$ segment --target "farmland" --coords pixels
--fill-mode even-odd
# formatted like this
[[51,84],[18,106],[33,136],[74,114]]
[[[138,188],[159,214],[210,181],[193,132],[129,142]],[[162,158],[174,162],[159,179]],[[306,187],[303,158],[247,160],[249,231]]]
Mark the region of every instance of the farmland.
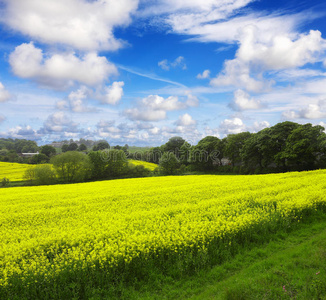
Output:
[[4,178],[5,177],[9,179],[11,181],[20,181],[24,180],[24,174],[26,170],[27,169],[31,167],[32,166],[28,164],[12,163],[4,162],[0,162],[0,179]]
[[67,284],[85,288],[78,289],[78,297],[89,297],[87,287],[100,287],[106,282],[130,282],[136,280],[142,280],[155,270],[176,277],[210,266],[218,264],[234,253],[243,245],[247,245],[256,240],[263,240],[269,233],[300,224],[326,208],[326,171],[313,171],[311,172],[245,176],[217,176],[212,175],[163,177],[107,181],[66,185],[27,187],[0,190],[0,258],[0,298],[6,298],[12,295],[29,298],[46,297],[60,298],[71,297],[72,289],[66,288]]
[[129,162],[130,163],[136,166],[140,166],[139,165],[143,166],[148,169],[152,171],[156,169],[159,166],[156,164],[144,161],[136,160],[128,160]]

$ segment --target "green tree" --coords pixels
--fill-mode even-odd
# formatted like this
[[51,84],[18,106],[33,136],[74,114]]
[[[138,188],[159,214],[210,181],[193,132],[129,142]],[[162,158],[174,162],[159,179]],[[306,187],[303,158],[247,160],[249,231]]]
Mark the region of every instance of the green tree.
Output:
[[95,179],[105,179],[121,177],[127,173],[128,166],[128,162],[124,151],[120,150],[113,149],[111,150],[93,151],[88,154],[92,166],[91,170],[92,178]]
[[29,159],[29,163],[34,164],[41,164],[48,163],[50,159],[48,156],[42,153],[38,154],[37,154],[33,156]]
[[165,175],[171,175],[176,174],[180,166],[180,163],[176,156],[173,152],[165,152],[162,156],[159,162],[159,172]]
[[226,157],[231,160],[232,166],[234,167],[236,163],[241,163],[242,161],[241,156],[241,152],[246,140],[250,138],[251,137],[251,133],[247,132],[244,132],[236,134],[231,134],[227,136],[225,146],[225,157]]
[[110,147],[109,143],[106,141],[101,141],[99,142],[95,145],[93,147],[93,151],[98,151],[106,149],[109,149]]
[[77,143],[73,142],[69,144],[67,150],[70,151],[75,151],[79,148],[78,147]]
[[64,153],[68,151],[68,149],[69,145],[67,144],[63,144],[61,148],[62,152]]
[[80,144],[79,148],[78,146],[78,151],[87,151],[87,146],[84,144]]
[[170,138],[168,142],[162,147],[164,152],[171,152],[178,156],[181,148],[184,144],[186,141],[181,137],[175,136],[177,137],[174,137]]
[[323,127],[318,125],[314,126],[309,123],[304,125],[300,125],[291,132],[286,141],[286,147],[283,152],[283,156],[286,160],[286,164],[294,169],[300,170],[305,169],[307,170],[316,168],[319,159],[324,153],[324,143],[326,139],[326,135]]
[[56,154],[56,149],[52,146],[49,145],[45,145],[41,147],[40,153],[44,154],[48,157],[50,158],[51,157]]
[[191,162],[197,169],[206,170],[211,170],[220,165],[221,165],[221,159],[223,158],[224,144],[219,138],[212,136],[207,136],[198,142],[198,144],[192,149],[191,154]]
[[34,168],[34,180],[35,184],[40,185],[47,185],[54,184],[56,181],[56,176],[55,172],[51,167],[50,165],[39,165],[35,167]]
[[88,178],[91,168],[88,156],[80,152],[73,151],[69,151],[53,157],[51,161],[60,181],[65,182],[81,182]]

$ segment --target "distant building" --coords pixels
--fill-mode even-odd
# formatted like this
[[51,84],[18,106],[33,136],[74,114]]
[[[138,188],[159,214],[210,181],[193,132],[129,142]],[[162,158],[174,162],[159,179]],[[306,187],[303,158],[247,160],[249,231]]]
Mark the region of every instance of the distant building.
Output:
[[36,153],[21,153],[21,156],[24,157],[33,157],[34,155],[38,155],[39,154],[38,150]]

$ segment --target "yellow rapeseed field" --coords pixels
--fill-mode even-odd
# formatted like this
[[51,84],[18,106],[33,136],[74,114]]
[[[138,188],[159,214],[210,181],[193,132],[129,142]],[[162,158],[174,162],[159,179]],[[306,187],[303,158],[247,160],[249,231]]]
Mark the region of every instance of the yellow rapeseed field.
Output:
[[130,163],[136,166],[139,165],[141,165],[148,169],[152,171],[156,169],[159,166],[156,164],[143,161],[135,160],[128,160],[129,162]]
[[0,190],[0,295],[11,295],[3,292],[13,289],[30,289],[46,283],[56,282],[56,286],[70,278],[99,282],[98,274],[112,280],[124,272],[136,273],[145,265],[161,267],[173,263],[175,268],[199,267],[214,259],[218,262],[218,253],[226,248],[232,248],[235,243],[244,243],[251,240],[255,234],[261,234],[278,226],[288,227],[326,207],[326,171],[263,175],[231,176],[204,175],[196,176],[178,176],[120,180],[64,185],[8,188]]
[[26,170],[27,169],[31,167],[31,165],[27,164],[14,163],[4,162],[0,162],[0,179],[4,178],[5,177],[9,179],[11,181],[20,181],[24,180],[24,174]]

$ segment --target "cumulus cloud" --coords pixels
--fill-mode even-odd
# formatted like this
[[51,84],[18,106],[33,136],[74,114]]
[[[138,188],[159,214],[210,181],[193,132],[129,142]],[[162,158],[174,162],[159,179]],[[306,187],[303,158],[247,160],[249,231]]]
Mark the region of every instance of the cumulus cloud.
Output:
[[233,109],[237,111],[252,110],[256,110],[264,107],[260,100],[255,100],[257,99],[250,98],[250,95],[242,90],[239,89],[234,92],[234,99],[230,104],[229,106]]
[[269,40],[262,36],[266,33],[254,25],[247,25],[242,31],[239,37],[240,46],[233,60],[227,60],[224,66],[224,70],[215,78],[210,82],[214,86],[219,86],[230,85],[245,88],[251,91],[260,91],[270,86],[274,82],[269,82],[261,78],[264,71],[281,70],[291,68],[301,67],[309,63],[314,63],[321,60],[322,54],[326,49],[326,42],[321,36],[321,32],[311,30],[308,34],[294,35],[290,33],[285,33],[281,34],[276,32],[270,33],[271,37]]
[[[224,68],[216,77],[211,80],[211,86],[232,86],[250,91],[259,92],[269,90],[275,82],[264,78],[265,72],[301,67],[307,64],[325,61],[324,55],[326,48],[326,44],[319,31],[313,30],[305,34],[298,34],[298,28],[309,19],[313,17],[311,13],[288,14],[279,12],[271,14],[253,12],[246,14],[239,14],[239,9],[248,5],[251,1],[207,1],[188,1],[174,3],[160,0],[161,5],[155,5],[159,8],[156,13],[161,14],[165,11],[167,16],[162,17],[162,22],[168,23],[174,33],[191,36],[189,40],[195,40],[203,42],[215,42],[240,45],[234,59],[225,61]],[[198,79],[206,78],[207,74],[198,74]]]
[[48,134],[57,133],[64,134],[65,132],[69,133],[76,133],[77,131],[77,124],[72,121],[64,112],[56,112],[52,114],[48,116],[48,117],[45,121],[42,128],[37,132],[40,134]]
[[124,93],[123,94],[123,90],[124,82],[122,81],[118,82],[113,82],[113,84],[112,85],[105,88],[105,93],[101,98],[102,103],[110,104],[112,105],[116,105],[121,99]]
[[60,101],[56,104],[58,109],[65,110],[68,106],[72,112],[81,113],[89,112],[93,112],[97,110],[96,109],[92,107],[88,107],[87,104],[87,98],[89,97],[89,93],[91,92],[87,87],[83,86],[77,90],[70,93],[67,98],[67,101]]
[[133,108],[125,110],[125,113],[129,119],[133,120],[150,121],[158,121],[166,119],[166,111],[160,110],[147,110],[149,109],[143,110],[138,109],[140,108]]
[[222,121],[219,127],[219,131],[224,134],[236,134],[242,132],[246,130],[246,127],[242,120],[239,118],[234,118],[230,119],[226,119]]
[[198,101],[197,97],[192,95],[191,93],[187,93],[187,100],[183,102],[179,101],[179,98],[175,96],[171,96],[167,98],[162,97],[157,95],[151,95],[139,101],[137,107],[125,110],[124,112],[127,117],[132,120],[147,121],[157,121],[166,119],[167,115],[167,111],[173,111],[185,109],[188,107],[197,105]]
[[0,103],[3,102],[10,100],[11,96],[12,97],[10,93],[5,89],[4,85],[0,82]]
[[86,50],[116,50],[123,46],[123,42],[115,38],[113,32],[117,26],[125,26],[129,24],[131,20],[130,14],[135,12],[138,6],[138,0],[121,0],[117,1],[103,0],[88,1],[84,0],[3,0],[6,4],[4,11],[4,22],[10,27],[35,40],[48,44],[61,44],[70,46],[75,49]]
[[100,57],[95,53],[88,53],[81,57],[77,57],[74,53],[68,53],[54,54],[49,56],[45,56],[42,50],[36,47],[31,43],[27,44],[25,43],[16,47],[14,51],[10,54],[9,61],[14,74],[22,78],[31,79],[36,81],[41,84],[59,89],[63,89],[73,85],[77,82],[83,84],[94,86],[103,83],[109,76],[118,74],[117,68],[104,57]]
[[203,73],[201,73],[197,75],[197,79],[206,79],[210,78],[210,70],[204,70]]
[[183,56],[179,56],[173,62],[169,62],[167,59],[161,60],[163,61],[158,62],[158,66],[162,68],[162,69],[167,71],[171,69],[171,68],[175,68],[179,67],[183,70],[186,70],[187,68],[187,67],[184,61],[185,60]]
[[267,121],[256,122],[258,121],[254,122],[253,126],[253,130],[256,132],[260,132],[259,131],[264,129],[270,127],[270,123]]
[[38,134],[36,130],[35,130],[29,125],[25,126],[17,126],[13,128],[11,128],[5,133],[1,133],[3,136],[11,138],[24,139],[35,140],[40,139],[41,135]]
[[196,125],[197,122],[187,113],[179,117],[178,122],[177,120],[176,125],[181,126],[189,126]]
[[326,116],[326,101],[322,100],[324,101],[320,101],[316,104],[309,104],[305,107],[297,111],[293,110],[286,111],[282,113],[283,118],[288,119],[318,119],[325,118]]

